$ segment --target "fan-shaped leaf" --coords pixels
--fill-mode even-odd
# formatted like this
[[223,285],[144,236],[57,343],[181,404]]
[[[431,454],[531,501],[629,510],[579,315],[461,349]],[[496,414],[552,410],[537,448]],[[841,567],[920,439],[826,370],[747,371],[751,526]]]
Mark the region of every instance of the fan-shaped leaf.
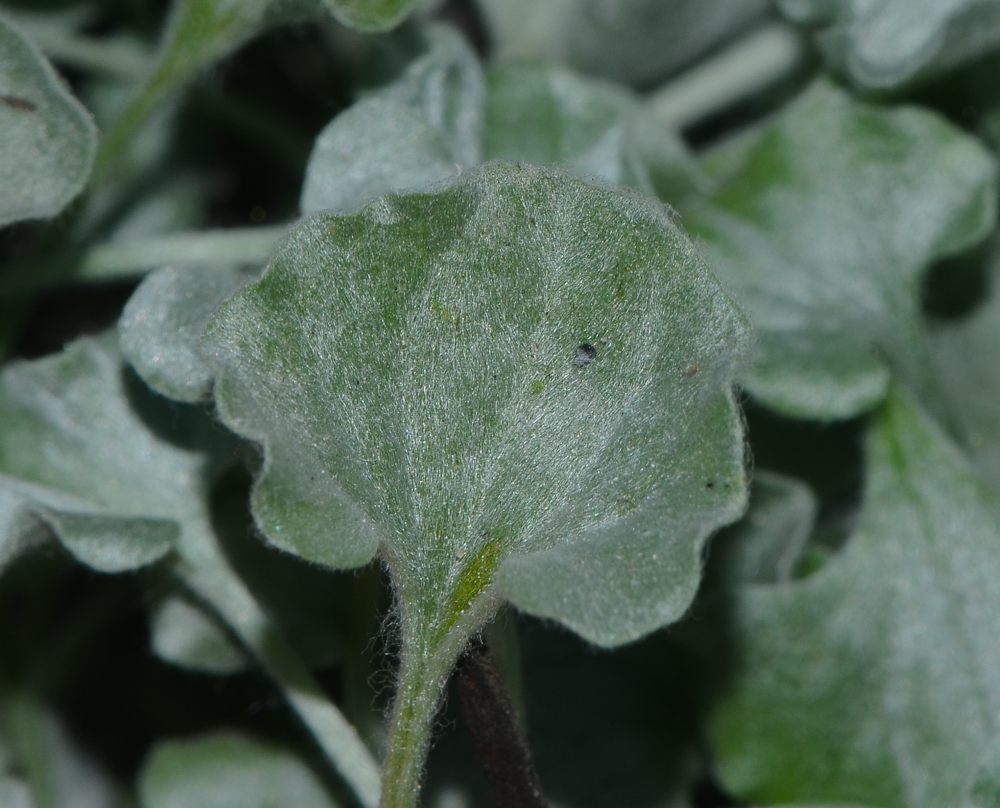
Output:
[[202,338],[217,374],[216,401],[230,426],[265,445],[265,468],[252,497],[258,524],[273,543],[331,567],[362,564],[382,545],[404,598],[438,631],[449,631],[472,604],[494,589],[494,576],[521,606],[568,621],[591,638],[613,645],[678,617],[697,583],[699,546],[712,528],[737,516],[743,503],[742,447],[727,379],[746,340],[744,324],[669,218],[654,204],[542,170],[491,165],[437,196],[387,197],[354,217],[314,216],[283,243],[264,277],[223,304]]

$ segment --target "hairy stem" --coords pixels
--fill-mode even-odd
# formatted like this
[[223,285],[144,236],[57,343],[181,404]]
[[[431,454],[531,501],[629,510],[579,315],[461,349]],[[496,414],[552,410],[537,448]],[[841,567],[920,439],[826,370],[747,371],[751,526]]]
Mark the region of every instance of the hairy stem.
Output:
[[447,652],[454,643],[444,642],[436,648],[429,648],[418,641],[404,641],[401,670],[390,726],[390,745],[383,769],[382,796],[380,808],[413,808],[418,804],[421,785],[420,780],[429,746],[434,719],[458,652]]

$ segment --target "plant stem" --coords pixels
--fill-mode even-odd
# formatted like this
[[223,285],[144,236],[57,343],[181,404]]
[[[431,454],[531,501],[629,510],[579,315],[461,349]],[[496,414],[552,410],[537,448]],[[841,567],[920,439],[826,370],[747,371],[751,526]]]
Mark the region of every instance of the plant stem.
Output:
[[289,225],[279,225],[177,233],[148,238],[144,240],[105,244],[89,249],[83,258],[77,278],[81,280],[99,280],[140,275],[147,271],[168,265],[207,265],[264,264],[278,240],[287,232]]
[[379,804],[380,776],[378,764],[355,730],[336,706],[326,696],[298,655],[272,628],[270,621],[238,577],[229,571],[228,565],[217,549],[207,544],[197,548],[189,546],[181,549],[188,556],[179,568],[180,576],[189,590],[217,612],[278,685],[289,704],[313,736],[325,755],[365,808],[374,808]]
[[482,767],[493,794],[497,808],[547,808],[548,804],[525,737],[521,730],[513,704],[497,665],[488,647],[480,640],[473,640],[457,665],[455,681],[465,720]]
[[404,640],[400,674],[390,727],[390,745],[384,765],[381,808],[414,808],[418,803],[421,786],[420,782],[433,724],[443,692],[460,649],[452,651],[455,642],[446,638],[437,648],[429,648],[414,638],[410,641]]
[[759,29],[715,56],[670,81],[650,95],[647,102],[648,108],[660,120],[676,129],[683,129],[773,84],[791,73],[801,64],[806,52],[801,37],[791,25],[774,23]]

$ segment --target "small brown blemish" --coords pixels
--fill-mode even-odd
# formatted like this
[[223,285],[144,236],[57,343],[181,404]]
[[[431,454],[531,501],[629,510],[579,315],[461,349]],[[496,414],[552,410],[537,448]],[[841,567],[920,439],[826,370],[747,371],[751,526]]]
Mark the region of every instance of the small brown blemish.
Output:
[[692,376],[696,374],[699,370],[699,364],[691,364],[685,371],[685,376]]
[[16,96],[8,94],[0,94],[0,102],[12,109],[24,112],[33,112],[37,111],[37,106],[29,100]]

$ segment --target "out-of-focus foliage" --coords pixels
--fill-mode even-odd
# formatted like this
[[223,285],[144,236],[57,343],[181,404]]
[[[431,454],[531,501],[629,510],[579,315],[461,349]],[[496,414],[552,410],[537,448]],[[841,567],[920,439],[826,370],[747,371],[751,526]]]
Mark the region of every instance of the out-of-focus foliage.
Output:
[[[207,0],[2,0],[0,21],[0,806],[14,808],[158,808],[299,805],[315,808],[536,808],[538,787],[563,808],[721,808],[735,804],[891,808],[999,806],[1000,570],[995,569],[1000,482],[1000,384],[996,230],[1000,5],[996,0]],[[518,726],[535,752],[540,780],[528,776]]]

